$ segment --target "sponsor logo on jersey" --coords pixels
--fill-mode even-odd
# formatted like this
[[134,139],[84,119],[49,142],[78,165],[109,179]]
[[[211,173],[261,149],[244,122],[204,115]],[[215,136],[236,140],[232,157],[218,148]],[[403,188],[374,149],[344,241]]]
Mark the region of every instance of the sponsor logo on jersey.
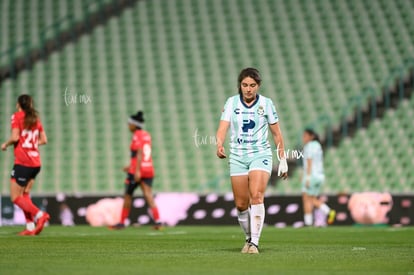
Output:
[[241,109],[239,108],[235,108],[233,112],[237,115],[242,114],[249,115],[253,115],[256,113],[253,111],[246,111],[248,110],[241,111]]
[[251,129],[253,129],[255,127],[256,123],[255,124],[254,120],[249,119],[247,120],[243,120],[243,122],[242,131],[246,133],[247,132]]
[[254,144],[258,142],[258,140],[257,139],[251,140],[246,140],[242,138],[237,138],[237,140],[236,140],[238,144]]

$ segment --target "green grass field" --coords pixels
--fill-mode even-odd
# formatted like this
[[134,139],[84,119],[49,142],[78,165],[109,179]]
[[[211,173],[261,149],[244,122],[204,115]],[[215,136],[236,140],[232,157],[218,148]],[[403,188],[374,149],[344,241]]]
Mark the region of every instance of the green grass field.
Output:
[[343,227],[287,229],[265,228],[262,234],[261,247],[261,255],[247,255],[239,253],[244,241],[239,226],[230,227],[209,226],[197,227],[183,227],[167,228],[163,231],[154,231],[150,227],[128,228],[122,231],[110,231],[105,228],[95,228],[84,226],[78,226],[70,228],[55,226],[47,227],[38,237],[20,237],[15,235],[23,227],[0,227],[0,274],[159,274],[351,274],[414,274],[414,228],[369,228]]

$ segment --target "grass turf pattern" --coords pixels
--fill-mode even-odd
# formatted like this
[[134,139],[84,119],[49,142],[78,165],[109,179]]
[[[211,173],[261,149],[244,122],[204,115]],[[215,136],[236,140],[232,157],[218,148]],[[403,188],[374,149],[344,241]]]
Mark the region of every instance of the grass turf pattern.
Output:
[[52,226],[45,228],[41,235],[24,237],[16,235],[23,227],[0,227],[0,274],[170,274],[357,274],[414,274],[414,227],[396,228],[347,227],[305,228],[296,229],[290,228],[279,229],[271,227],[263,228],[259,255],[246,255],[239,253],[244,241],[240,228],[236,226],[180,226],[159,231],[154,231],[149,227],[129,228],[119,231],[111,231],[105,228],[95,228],[84,226],[68,227]]

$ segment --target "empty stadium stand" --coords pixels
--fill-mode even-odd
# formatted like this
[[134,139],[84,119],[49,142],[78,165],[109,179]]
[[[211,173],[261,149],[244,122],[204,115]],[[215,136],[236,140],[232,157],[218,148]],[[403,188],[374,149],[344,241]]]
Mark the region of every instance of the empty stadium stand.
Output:
[[[112,194],[121,192],[124,176],[121,169],[128,161],[129,134],[126,125],[127,116],[139,109],[144,110],[147,121],[146,127],[153,135],[153,150],[156,172],[155,191],[196,191],[201,193],[230,191],[227,174],[227,163],[216,158],[213,139],[223,104],[228,96],[237,93],[236,80],[239,69],[248,66],[258,67],[264,79],[262,93],[275,101],[280,117],[287,148],[297,148],[300,130],[323,114],[328,115],[334,125],[339,124],[344,106],[352,96],[360,95],[365,86],[372,86],[379,97],[391,71],[414,53],[414,24],[411,18],[414,8],[413,1],[360,0],[344,1],[220,0],[204,1],[182,0],[138,1],[117,17],[95,27],[92,32],[35,64],[32,69],[21,72],[16,80],[7,78],[0,85],[0,117],[3,125],[0,138],[4,139],[8,134],[7,118],[12,114],[17,96],[25,92],[33,94],[51,143],[42,148],[43,166],[35,191],[41,193],[91,193]],[[414,107],[410,99],[393,112],[326,153],[327,192],[385,189],[395,192],[412,192],[414,176],[410,171],[411,160],[402,148],[382,149],[398,141],[409,143],[412,139],[412,124],[401,115]],[[3,1],[0,10],[2,23],[8,21],[12,14],[31,19],[1,25],[1,49],[6,49],[28,36],[35,45],[42,30],[65,13],[80,19],[83,13],[81,1]],[[289,181],[269,189],[270,193],[300,193],[298,176],[296,172]],[[12,165],[12,151],[0,154],[0,173],[5,181]],[[374,147],[360,149],[360,144],[379,144]],[[2,184],[1,192],[8,193],[8,184]],[[395,172],[400,176],[396,182]]]
[[[414,153],[412,144],[414,129],[414,125],[412,122],[412,115],[414,115],[414,97],[403,101],[397,110],[389,110],[382,119],[375,120],[367,129],[363,129],[357,132],[353,138],[346,138],[339,147],[330,149],[326,152],[325,159],[326,174],[327,180],[324,189],[327,193],[344,193],[368,191],[403,193],[412,193],[413,189],[413,173],[411,168],[414,163],[412,155]],[[290,179],[287,187],[286,185],[287,192],[293,192],[300,189],[300,173],[296,173],[294,177]]]

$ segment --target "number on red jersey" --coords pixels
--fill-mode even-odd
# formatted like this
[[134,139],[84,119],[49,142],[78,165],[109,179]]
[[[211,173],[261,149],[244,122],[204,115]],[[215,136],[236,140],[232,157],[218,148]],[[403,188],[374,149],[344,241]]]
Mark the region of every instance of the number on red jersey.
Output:
[[143,160],[145,161],[149,161],[151,159],[151,155],[152,151],[150,144],[146,143],[143,146]]
[[21,133],[21,135],[24,139],[22,146],[22,148],[37,149],[38,147],[39,130],[37,129],[33,131],[31,130],[24,129]]

